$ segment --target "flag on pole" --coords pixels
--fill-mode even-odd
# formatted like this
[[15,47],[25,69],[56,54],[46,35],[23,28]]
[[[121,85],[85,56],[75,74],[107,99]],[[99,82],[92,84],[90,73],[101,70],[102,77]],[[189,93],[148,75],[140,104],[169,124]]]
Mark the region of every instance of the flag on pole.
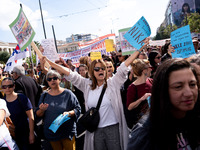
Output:
[[23,58],[29,57],[29,52],[30,52],[28,48],[27,48],[23,51],[22,52],[19,46],[20,45],[17,45],[12,54],[8,60],[5,66],[5,67],[4,71],[11,72],[15,66],[20,65],[22,65],[23,62],[22,61]]

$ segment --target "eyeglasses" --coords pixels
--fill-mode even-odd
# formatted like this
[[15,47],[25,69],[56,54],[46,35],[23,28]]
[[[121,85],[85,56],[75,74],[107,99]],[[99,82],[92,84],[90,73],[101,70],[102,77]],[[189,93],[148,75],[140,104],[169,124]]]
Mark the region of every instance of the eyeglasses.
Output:
[[162,57],[160,56],[156,57],[154,58],[156,59],[160,59]]
[[50,82],[53,78],[53,80],[57,80],[58,78],[59,77],[55,77],[51,78],[47,78],[47,82],[48,80]]
[[106,69],[103,67],[95,67],[94,70],[95,71],[97,72],[101,70],[99,69],[104,70]]
[[111,66],[107,66],[108,69],[113,67]]
[[14,86],[14,84],[10,84],[12,85],[2,85],[2,89],[13,88]]

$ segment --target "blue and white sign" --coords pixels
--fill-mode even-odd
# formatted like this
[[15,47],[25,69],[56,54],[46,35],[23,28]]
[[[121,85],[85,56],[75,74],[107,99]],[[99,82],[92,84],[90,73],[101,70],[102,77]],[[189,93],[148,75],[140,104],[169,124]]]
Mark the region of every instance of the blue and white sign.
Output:
[[60,114],[52,123],[49,128],[51,130],[55,133],[61,125],[65,122],[71,118],[67,116],[69,115],[66,115]]
[[171,32],[171,43],[174,48],[175,52],[173,54],[172,52],[172,57],[175,58],[187,58],[191,56],[192,55],[196,54],[193,44],[190,31],[190,26],[188,25]]
[[144,44],[143,40],[151,35],[151,30],[149,25],[145,18],[142,16],[136,24],[124,35],[125,39],[134,47],[138,50],[144,45]]

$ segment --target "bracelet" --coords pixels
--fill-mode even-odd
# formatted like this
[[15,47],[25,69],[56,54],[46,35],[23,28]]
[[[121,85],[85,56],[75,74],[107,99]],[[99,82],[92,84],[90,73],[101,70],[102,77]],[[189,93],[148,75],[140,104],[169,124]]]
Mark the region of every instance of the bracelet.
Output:
[[139,54],[143,51],[137,50],[139,53]]

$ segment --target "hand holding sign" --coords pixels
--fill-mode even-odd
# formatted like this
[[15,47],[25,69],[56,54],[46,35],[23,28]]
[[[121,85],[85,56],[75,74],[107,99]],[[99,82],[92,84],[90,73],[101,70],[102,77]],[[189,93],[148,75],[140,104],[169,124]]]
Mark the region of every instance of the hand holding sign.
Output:
[[145,18],[142,16],[138,22],[127,32],[124,36],[130,44],[134,47],[139,50],[144,44],[143,40],[149,36],[151,35],[151,30],[149,25]]
[[174,48],[175,52],[173,54],[172,52],[172,57],[175,58],[185,58],[189,57],[194,54],[196,54],[195,51],[192,41],[190,30],[190,29],[189,25],[188,25],[171,32],[171,43]]

